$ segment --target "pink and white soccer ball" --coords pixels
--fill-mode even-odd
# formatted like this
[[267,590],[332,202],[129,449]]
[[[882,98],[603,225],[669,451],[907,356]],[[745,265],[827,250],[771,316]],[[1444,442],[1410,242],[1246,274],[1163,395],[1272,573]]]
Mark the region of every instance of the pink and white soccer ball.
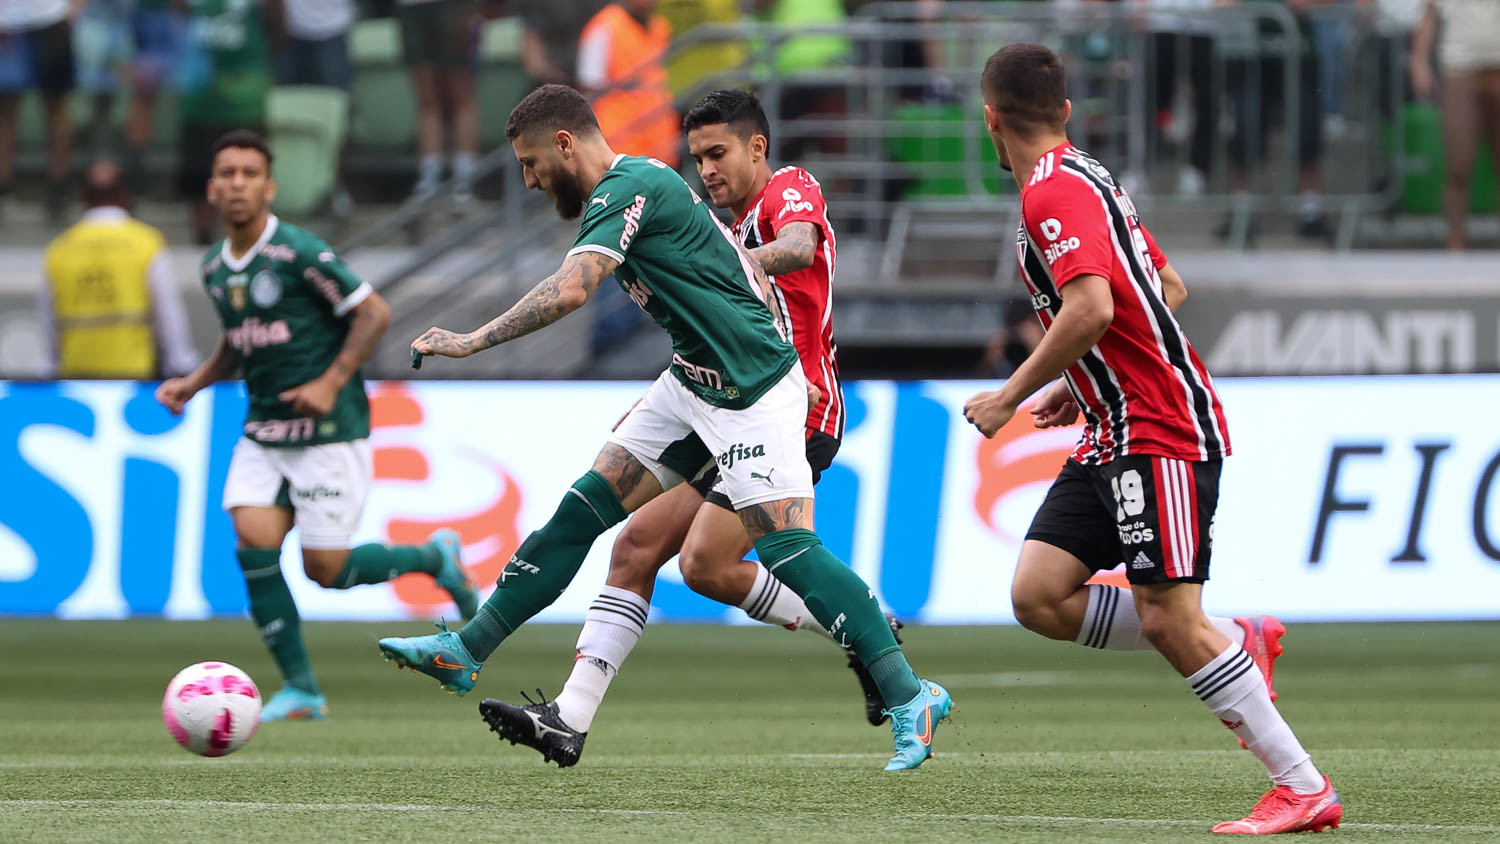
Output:
[[179,745],[196,754],[209,757],[224,756],[242,747],[254,734],[259,724],[262,701],[257,687],[246,673],[228,663],[209,661],[197,663],[181,670],[170,682],[163,699],[162,712],[167,729]]

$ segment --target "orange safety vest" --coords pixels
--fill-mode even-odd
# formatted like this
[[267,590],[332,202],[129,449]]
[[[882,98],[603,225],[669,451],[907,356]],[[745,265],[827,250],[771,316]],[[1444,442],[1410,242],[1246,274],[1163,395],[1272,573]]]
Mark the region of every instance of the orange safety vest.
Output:
[[149,379],[157,376],[157,356],[154,332],[151,323],[152,304],[147,273],[151,261],[166,242],[159,231],[135,220],[100,222],[84,220],[67,229],[50,246],[43,261],[51,290],[59,356],[58,377]]
[[607,58],[607,86],[618,89],[599,95],[592,104],[605,138],[616,152],[654,157],[674,167],[678,165],[681,134],[680,121],[673,107],[664,58],[671,34],[668,22],[660,15],[653,15],[645,28],[621,6],[611,3],[594,16],[585,27],[580,38],[581,45],[602,30],[609,33],[609,54]]

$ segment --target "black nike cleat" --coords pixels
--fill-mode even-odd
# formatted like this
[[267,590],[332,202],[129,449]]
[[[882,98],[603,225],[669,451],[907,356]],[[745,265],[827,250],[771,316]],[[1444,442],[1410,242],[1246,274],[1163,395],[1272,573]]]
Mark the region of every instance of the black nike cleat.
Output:
[[540,703],[536,703],[523,693],[529,705],[519,706],[494,699],[484,699],[479,705],[480,714],[492,731],[513,745],[521,743],[541,753],[545,761],[554,762],[561,768],[575,765],[580,757],[587,734],[575,731],[562,721],[555,702],[547,702],[544,695]]
[[[867,721],[873,726],[879,727],[888,720],[885,703],[876,683],[863,663],[851,651],[846,651],[848,659],[848,666],[857,676],[864,696]],[[885,617],[890,625],[892,633],[899,645],[903,642],[898,632],[905,626],[892,614],[886,613]]]

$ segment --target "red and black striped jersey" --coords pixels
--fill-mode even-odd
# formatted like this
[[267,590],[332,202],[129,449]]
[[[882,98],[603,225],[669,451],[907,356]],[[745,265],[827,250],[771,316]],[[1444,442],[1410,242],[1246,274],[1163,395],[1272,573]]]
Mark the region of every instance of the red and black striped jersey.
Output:
[[1145,454],[1200,462],[1230,455],[1226,419],[1209,374],[1166,303],[1159,271],[1168,262],[1140,220],[1131,200],[1103,166],[1067,143],[1042,155],[1021,195],[1022,212],[1017,247],[1023,277],[1044,328],[1050,327],[1066,296],[1065,285],[1083,275],[1098,275],[1109,281],[1114,305],[1114,319],[1099,342],[1064,374],[1087,420],[1086,430],[1072,457],[1084,463],[1103,463],[1127,454]]
[[845,422],[845,404],[839,377],[836,346],[834,342],[831,291],[837,259],[836,237],[828,218],[826,205],[819,182],[802,168],[791,166],[778,169],[744,217],[734,223],[734,231],[748,249],[771,243],[783,227],[792,222],[810,222],[817,227],[819,235],[813,264],[805,269],[770,277],[772,288],[788,321],[789,339],[796,348],[808,381],[822,392],[820,401],[810,409],[806,423],[809,432],[818,431],[841,439]]

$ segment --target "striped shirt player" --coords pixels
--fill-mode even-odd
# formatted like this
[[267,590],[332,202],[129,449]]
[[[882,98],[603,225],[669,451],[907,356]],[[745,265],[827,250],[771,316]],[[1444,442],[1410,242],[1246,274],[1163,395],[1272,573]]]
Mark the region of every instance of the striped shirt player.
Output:
[[837,440],[842,438],[846,411],[839,376],[832,315],[831,293],[837,258],[836,239],[819,182],[801,167],[789,166],[777,170],[750,210],[732,226],[744,245],[752,249],[774,241],[783,227],[794,222],[810,222],[818,228],[820,238],[811,267],[770,277],[773,290],[786,317],[787,330],[801,360],[807,380],[821,392],[820,400],[810,408],[807,420],[809,443],[820,434]]
[[1114,318],[1099,342],[1063,374],[1087,424],[1082,437],[1033,522],[1027,537],[1063,548],[1096,569],[1114,568],[1123,556],[1130,582],[1205,581],[1221,462],[1231,451],[1223,409],[1208,373],[1167,304],[1159,271],[1168,262],[1139,218],[1131,201],[1104,166],[1067,143],[1042,154],[1024,190],[1017,248],[1023,278],[1043,327],[1050,328],[1072,281],[1088,274],[1108,279],[1114,304]]

